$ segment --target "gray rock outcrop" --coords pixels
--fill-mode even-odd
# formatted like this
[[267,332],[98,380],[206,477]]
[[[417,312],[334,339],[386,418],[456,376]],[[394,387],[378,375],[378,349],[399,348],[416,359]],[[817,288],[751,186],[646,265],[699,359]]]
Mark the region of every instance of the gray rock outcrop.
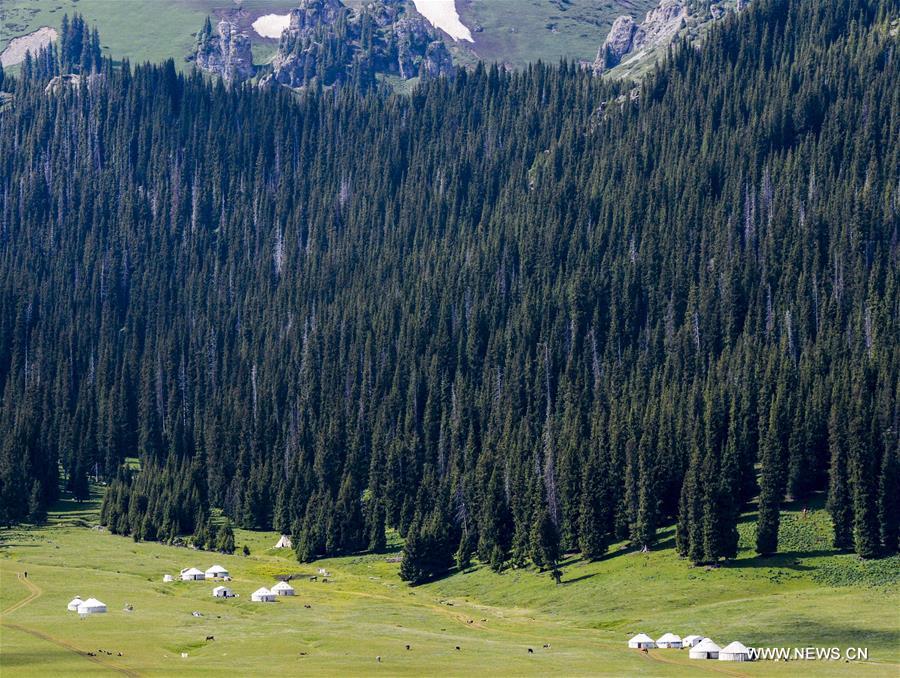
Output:
[[452,58],[449,51],[425,19],[407,10],[406,4],[401,0],[373,0],[352,11],[339,0],[301,0],[300,6],[291,11],[289,27],[282,34],[278,52],[272,61],[272,73],[263,80],[266,85],[276,83],[295,88],[306,86],[314,79],[326,86],[337,85],[354,78],[362,84],[374,84],[376,73],[398,75],[403,78],[447,76],[453,73]]
[[204,71],[220,76],[227,85],[238,84],[253,77],[255,71],[252,56],[250,38],[244,33],[240,32],[235,24],[224,20],[217,25],[217,35],[212,34],[210,23],[209,19],[198,36],[197,47],[195,54],[195,64]]
[[643,22],[636,24],[631,16],[623,15],[616,19],[609,34],[598,52],[594,65],[594,70],[600,72],[616,66],[629,55],[637,53],[646,48],[650,48],[669,43],[684,26],[689,13],[686,0],[660,0],[659,5],[647,13]]

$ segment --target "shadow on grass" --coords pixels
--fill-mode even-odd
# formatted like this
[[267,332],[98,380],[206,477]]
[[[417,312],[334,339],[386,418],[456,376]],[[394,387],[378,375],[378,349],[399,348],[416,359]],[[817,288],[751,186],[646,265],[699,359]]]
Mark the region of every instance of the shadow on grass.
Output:
[[781,568],[799,571],[814,571],[815,567],[803,564],[799,559],[804,558],[826,557],[847,553],[836,549],[823,549],[811,551],[796,551],[782,552],[766,556],[759,555],[749,558],[725,562],[722,566],[731,569],[758,568]]
[[590,573],[569,579],[565,579],[561,580],[561,585],[568,585],[577,583],[584,580],[590,579],[596,576],[596,573]]

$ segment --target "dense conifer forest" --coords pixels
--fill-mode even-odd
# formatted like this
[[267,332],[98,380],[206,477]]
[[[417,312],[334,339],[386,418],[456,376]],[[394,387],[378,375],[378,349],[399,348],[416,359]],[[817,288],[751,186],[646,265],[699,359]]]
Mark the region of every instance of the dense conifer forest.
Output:
[[[300,560],[384,547],[387,527],[407,539],[402,576],[415,583],[477,559],[498,569],[530,562],[554,572],[563,551],[597,558],[617,539],[653,549],[660,526],[677,522],[677,550],[694,563],[713,563],[736,554],[738,513],[758,503],[757,551],[776,552],[780,506],[827,496],[837,546],[873,558],[898,550],[900,507],[900,86],[897,0],[759,0],[712,30],[701,49],[681,44],[633,93],[565,62],[509,73],[489,64],[421,84],[409,97],[347,86],[296,91],[232,87],[164,65],[115,63],[92,56],[93,37],[68,38],[0,81],[13,100],[0,112],[0,513],[3,522],[37,520],[62,486],[85,498],[90,477],[109,483],[102,518],[115,532],[153,541],[194,535],[213,548],[214,509],[241,526],[290,532]],[[82,78],[48,86],[51,77],[72,71]],[[140,457],[139,474],[123,465],[125,457]]]

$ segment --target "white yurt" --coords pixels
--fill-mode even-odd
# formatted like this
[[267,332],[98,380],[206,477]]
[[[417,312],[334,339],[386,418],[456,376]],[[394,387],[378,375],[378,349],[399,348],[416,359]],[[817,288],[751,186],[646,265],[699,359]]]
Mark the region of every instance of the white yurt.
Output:
[[682,648],[688,648],[693,647],[702,641],[704,637],[699,635],[689,635],[682,638]]
[[720,647],[715,642],[708,638],[704,638],[700,643],[690,649],[689,656],[692,659],[717,659],[720,651]]
[[77,609],[78,613],[82,615],[90,614],[107,613],[107,605],[94,598],[89,598],[80,604]]
[[628,641],[628,647],[635,649],[651,649],[656,647],[654,640],[644,633],[639,633]]
[[678,635],[671,633],[667,633],[656,640],[656,647],[661,648],[680,649],[682,646],[682,640]]
[[267,588],[262,587],[251,594],[251,600],[255,602],[275,602],[277,595]]
[[83,601],[80,596],[76,596],[68,603],[67,608],[68,611],[77,611],[79,606],[81,605]]
[[163,582],[167,582],[166,583],[175,581],[171,574],[165,574],[163,577]]
[[223,578],[229,576],[229,572],[223,567],[219,565],[214,565],[205,571],[205,577],[208,579]]
[[718,659],[724,661],[751,661],[749,650],[746,646],[736,640],[720,650],[718,654]]
[[229,598],[234,597],[234,593],[231,589],[225,586],[218,586],[213,589],[212,594],[213,597],[224,598]]
[[291,596],[295,595],[295,589],[288,582],[284,581],[278,581],[270,590],[280,596]]
[[292,548],[292,543],[290,538],[286,535],[282,534],[280,538],[274,547],[275,548]]
[[182,581],[200,580],[204,580],[205,576],[204,572],[196,568],[192,567],[182,571],[181,576]]

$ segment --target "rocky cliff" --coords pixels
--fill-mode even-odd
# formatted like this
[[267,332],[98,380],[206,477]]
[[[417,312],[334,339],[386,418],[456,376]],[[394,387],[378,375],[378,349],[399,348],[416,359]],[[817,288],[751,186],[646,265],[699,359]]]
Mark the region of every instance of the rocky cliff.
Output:
[[453,73],[452,58],[447,48],[424,19],[408,11],[403,0],[374,0],[352,11],[339,0],[300,0],[299,6],[291,11],[290,25],[282,35],[278,52],[272,62],[272,73],[263,80],[297,88],[316,81],[324,85],[341,84],[353,79],[364,86],[373,84],[378,73],[398,76],[402,78],[449,76]]
[[708,23],[721,19],[731,11],[740,11],[750,0],[660,0],[659,5],[648,12],[642,22],[638,23],[630,15],[622,15],[615,20],[607,37],[599,49],[592,68],[597,73],[602,73],[614,68],[625,62],[637,62],[654,59],[686,29],[690,38],[699,35]]
[[252,58],[250,38],[238,30],[236,25],[228,21],[220,21],[217,26],[217,35],[212,32],[211,23],[208,18],[198,37],[194,59],[197,66],[203,70],[219,76],[229,85],[240,83],[252,77],[255,71]]

